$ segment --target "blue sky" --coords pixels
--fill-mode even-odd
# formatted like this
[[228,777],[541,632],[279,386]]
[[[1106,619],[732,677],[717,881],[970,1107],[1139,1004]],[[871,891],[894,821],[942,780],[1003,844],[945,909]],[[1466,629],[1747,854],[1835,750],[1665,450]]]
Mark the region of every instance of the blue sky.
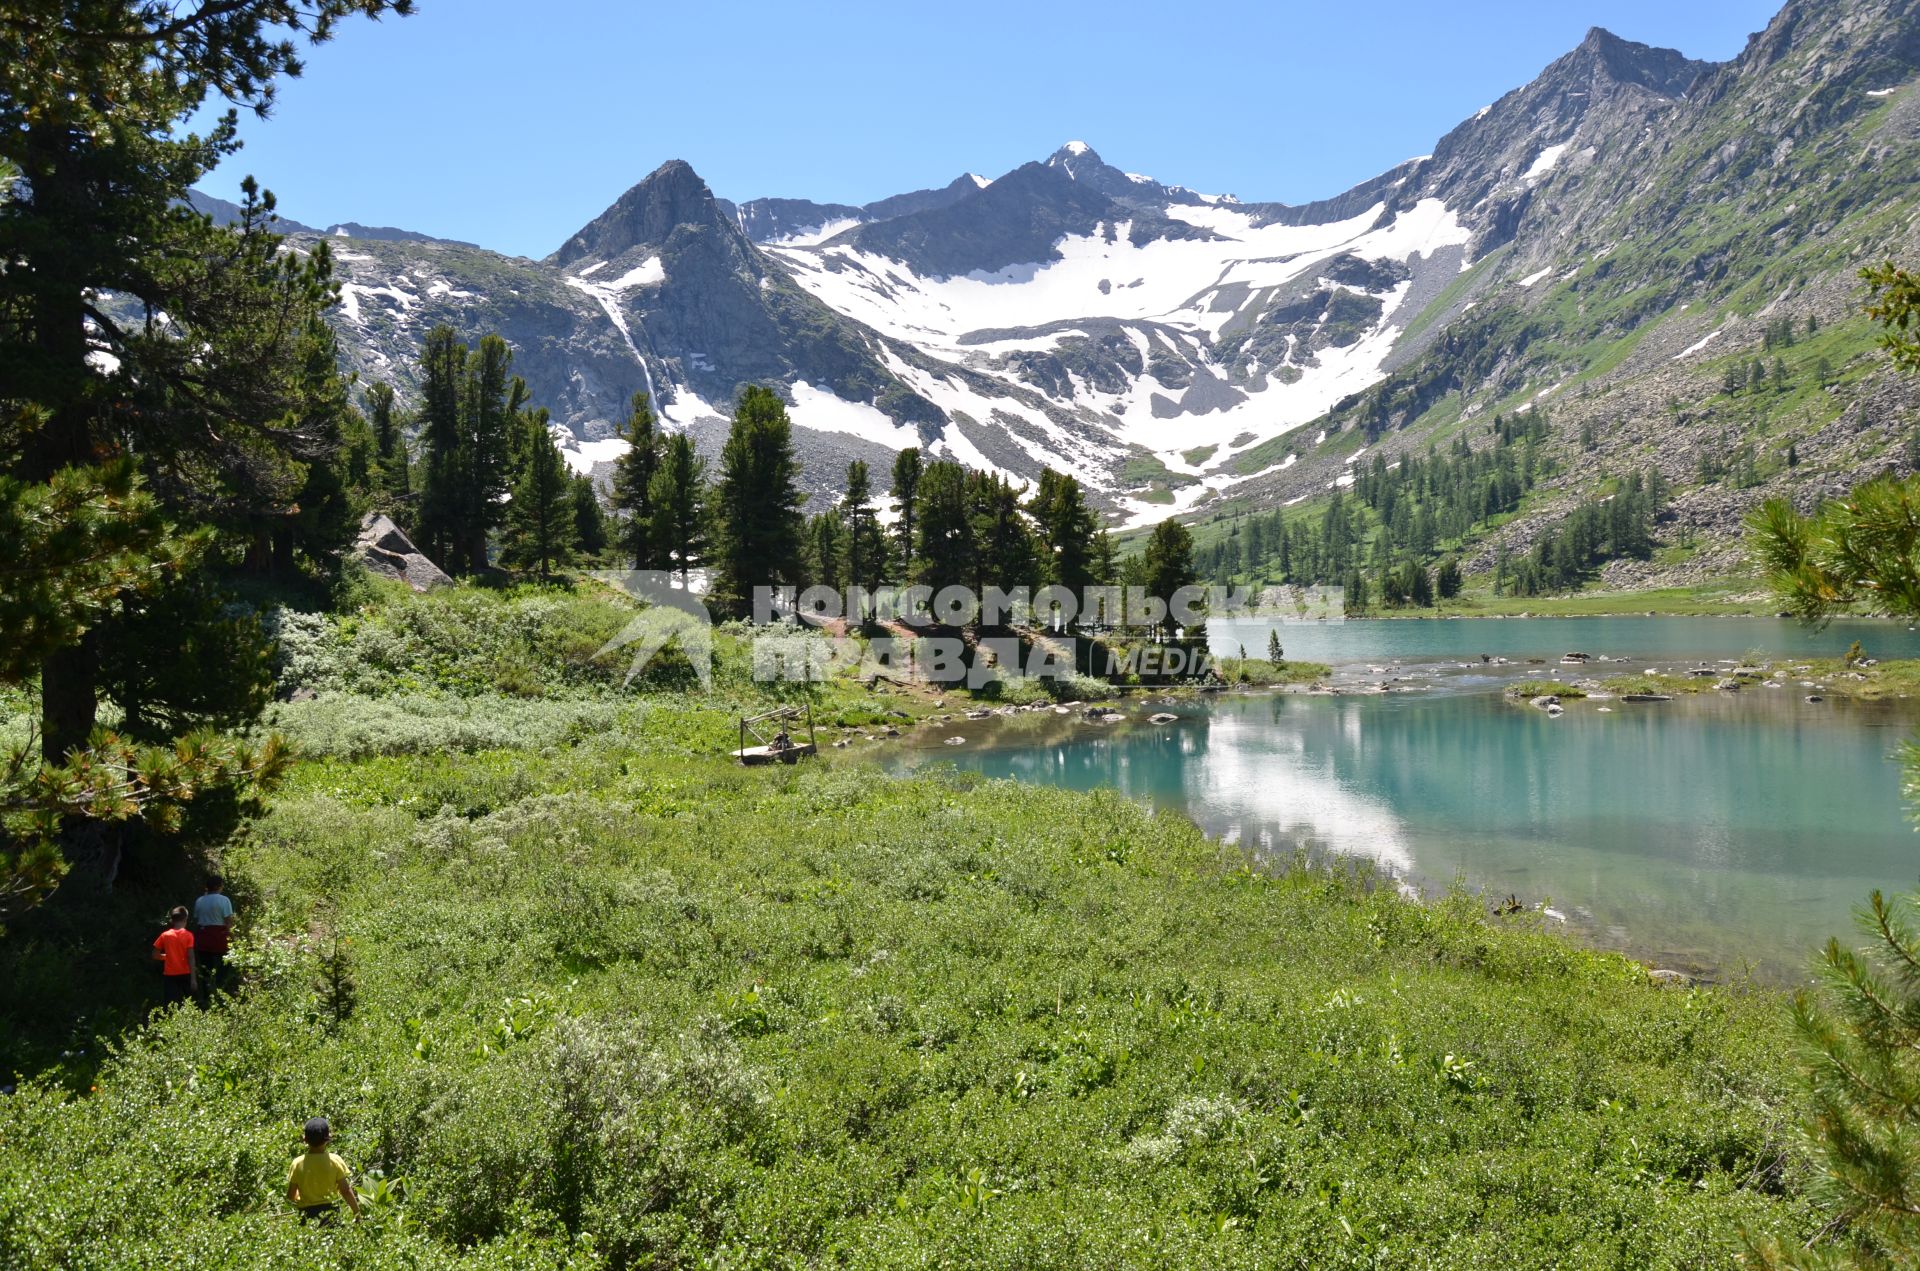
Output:
[[979,0],[963,5],[834,0],[816,6],[725,0],[667,6],[635,0],[419,0],[417,17],[349,25],[334,42],[311,53],[305,78],[285,84],[273,118],[242,123],[248,147],[202,184],[229,198],[249,171],[275,192],[286,215],[315,224],[349,220],[414,229],[541,257],[663,161],[686,158],[722,197],[784,196],[853,203],[946,183],[968,169],[993,176],[1082,138],[1114,165],[1205,191],[1298,202],[1330,196],[1418,153],[1475,110],[1529,80],[1596,26],[1699,58],[1729,59],[1783,0],[1346,0],[1219,0],[1205,5]]

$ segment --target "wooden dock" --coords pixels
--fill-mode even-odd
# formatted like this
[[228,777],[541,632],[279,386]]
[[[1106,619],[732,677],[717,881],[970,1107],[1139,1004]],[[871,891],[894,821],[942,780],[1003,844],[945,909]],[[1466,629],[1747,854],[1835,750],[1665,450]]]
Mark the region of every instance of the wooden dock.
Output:
[[817,744],[807,742],[781,747],[766,745],[742,748],[734,752],[734,757],[745,766],[764,766],[776,763],[795,764],[800,758],[817,755]]
[[[805,708],[784,707],[758,715],[743,717],[740,722],[740,744],[732,755],[744,766],[767,766],[775,763],[794,764],[802,758],[816,756],[818,752],[810,701]],[[804,722],[806,740],[797,740],[791,733],[798,732]]]

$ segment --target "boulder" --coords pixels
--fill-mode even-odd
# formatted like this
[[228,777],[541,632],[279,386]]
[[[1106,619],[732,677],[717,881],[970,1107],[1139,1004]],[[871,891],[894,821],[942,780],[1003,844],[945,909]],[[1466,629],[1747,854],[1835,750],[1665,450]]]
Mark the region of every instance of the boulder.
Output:
[[1149,721],[1156,725],[1166,725],[1178,722],[1179,717],[1173,713],[1162,712],[1152,715]]
[[397,525],[384,515],[370,514],[363,521],[361,531],[355,545],[355,554],[370,571],[381,576],[404,581],[415,591],[424,592],[438,586],[451,584],[452,579],[420,551]]

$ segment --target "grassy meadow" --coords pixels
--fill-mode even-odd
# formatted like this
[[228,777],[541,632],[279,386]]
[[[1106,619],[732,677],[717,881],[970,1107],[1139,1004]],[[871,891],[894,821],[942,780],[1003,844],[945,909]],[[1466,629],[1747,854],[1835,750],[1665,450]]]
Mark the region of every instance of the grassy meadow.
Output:
[[[265,817],[224,853],[240,917],[238,990],[211,1007],[143,1018],[157,991],[144,958],[161,911],[192,894],[186,865],[136,860],[113,897],[67,891],[0,939],[0,1065],[21,1079],[0,1110],[0,1262],[29,1271],[190,1263],[199,1267],[1699,1267],[1727,1265],[1752,1239],[1803,1239],[1819,1225],[1795,1133],[1800,1085],[1782,1002],[1760,989],[1659,987],[1632,961],[1586,951],[1465,895],[1423,906],[1363,874],[1263,865],[1119,798],[937,776],[894,780],[854,761],[746,771],[726,760],[736,714],[777,698],[748,679],[745,649],[727,635],[711,695],[671,660],[628,689],[591,655],[626,619],[618,603],[583,592],[452,590],[425,597],[366,586],[342,612],[281,617],[283,702],[272,717],[305,756]],[[366,1222],[301,1225],[279,1196],[303,1120],[326,1114],[369,1202]],[[935,708],[924,696],[845,681],[811,689],[826,738],[908,726]]]

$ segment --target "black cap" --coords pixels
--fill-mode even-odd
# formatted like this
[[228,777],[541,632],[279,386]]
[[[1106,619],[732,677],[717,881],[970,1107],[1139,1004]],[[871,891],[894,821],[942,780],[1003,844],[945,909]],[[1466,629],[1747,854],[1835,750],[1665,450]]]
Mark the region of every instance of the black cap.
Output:
[[313,1144],[328,1141],[331,1133],[329,1121],[324,1117],[316,1117],[309,1120],[305,1125],[304,1136],[308,1143]]

